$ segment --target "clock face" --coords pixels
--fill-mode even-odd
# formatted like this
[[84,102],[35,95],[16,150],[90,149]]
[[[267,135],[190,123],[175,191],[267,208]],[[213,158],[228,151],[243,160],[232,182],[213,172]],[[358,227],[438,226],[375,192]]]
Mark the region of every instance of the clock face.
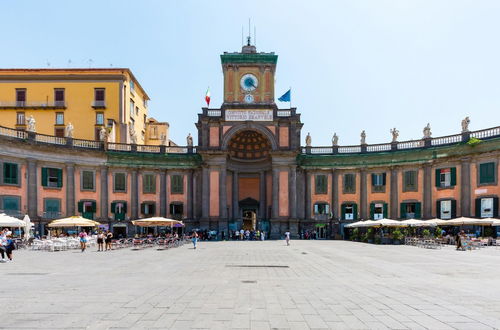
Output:
[[256,77],[252,74],[247,74],[243,75],[240,81],[240,85],[243,90],[248,91],[252,91],[256,89],[258,85],[258,81]]
[[246,94],[244,98],[245,103],[252,103],[254,102],[254,98],[253,95],[249,94]]

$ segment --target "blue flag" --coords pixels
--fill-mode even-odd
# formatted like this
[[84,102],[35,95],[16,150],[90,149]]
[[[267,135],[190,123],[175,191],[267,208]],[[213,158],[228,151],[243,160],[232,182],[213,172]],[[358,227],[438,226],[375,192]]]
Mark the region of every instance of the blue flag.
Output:
[[291,90],[290,88],[287,92],[277,99],[281,102],[290,102],[291,100]]

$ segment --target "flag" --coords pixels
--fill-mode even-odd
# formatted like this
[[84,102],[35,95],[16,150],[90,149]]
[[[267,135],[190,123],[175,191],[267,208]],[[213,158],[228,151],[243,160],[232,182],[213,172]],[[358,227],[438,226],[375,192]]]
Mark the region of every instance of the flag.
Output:
[[277,99],[281,102],[290,102],[291,100],[291,90],[290,88],[287,92]]
[[208,86],[205,97],[206,104],[207,102],[207,107],[209,106],[210,100],[210,91]]

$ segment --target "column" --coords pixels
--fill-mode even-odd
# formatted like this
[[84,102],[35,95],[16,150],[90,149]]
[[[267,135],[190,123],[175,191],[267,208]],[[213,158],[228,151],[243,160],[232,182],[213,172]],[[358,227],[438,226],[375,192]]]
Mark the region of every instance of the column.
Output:
[[312,178],[312,174],[309,170],[305,172],[306,177],[305,196],[306,194],[305,207],[305,219],[311,219],[311,203],[312,195],[311,197],[312,191],[311,186]]
[[392,167],[390,171],[390,204],[389,206],[390,210],[389,215],[391,219],[397,219],[399,218],[398,213],[399,206],[398,197],[398,169],[394,167]]
[[28,158],[28,170],[27,183],[28,189],[27,194],[28,214],[32,220],[38,219],[37,208],[37,164],[36,159]]
[[239,208],[239,187],[238,183],[239,179],[238,178],[239,176],[237,171],[233,171],[232,190],[233,217],[234,221],[235,220],[239,219],[240,215]]
[[75,187],[74,172],[75,168],[73,163],[68,163],[70,164],[66,164],[66,216],[71,216],[75,215]]
[[279,214],[279,169],[277,168],[273,168],[272,171],[272,190],[273,194],[272,199],[272,218],[274,219],[278,218]]
[[293,219],[297,219],[297,194],[296,173],[296,167],[297,166],[294,165],[290,166],[289,174],[290,172],[289,179],[289,192],[290,218]]
[[266,210],[267,206],[266,199],[266,174],[265,170],[260,172],[259,187],[259,210],[260,218],[263,219],[267,219],[267,214]]
[[138,219],[138,171],[139,170],[135,169],[131,171],[131,216],[133,220]]
[[188,219],[194,219],[193,212],[193,170],[189,170],[187,176],[187,215]]
[[160,216],[163,217],[167,217],[167,185],[166,181],[167,175],[167,171],[163,169],[160,173]]
[[304,219],[305,217],[305,209],[304,211],[305,203],[305,184],[304,171],[302,170],[297,171],[299,172],[296,171],[298,186],[297,184],[297,205],[298,203],[297,214],[299,219]]
[[361,169],[360,174],[360,215],[361,219],[365,220],[369,218],[367,206],[367,174],[365,169]]
[[108,197],[108,167],[104,166],[103,165],[100,169],[100,208],[101,212],[100,216],[103,221],[107,221],[108,219],[108,204],[109,206]]
[[219,204],[219,217],[222,219],[227,220],[227,191],[226,187],[227,179],[227,171],[226,166],[221,166],[220,170],[219,171]]
[[340,219],[339,208],[338,210],[339,204],[338,181],[339,173],[334,168],[332,171],[332,199],[331,210],[334,218]]
[[210,198],[209,194],[210,190],[209,183],[209,170],[207,166],[202,167],[202,219],[207,220],[209,217],[209,202]]
[[431,164],[424,164],[423,171],[424,171],[423,184],[423,218],[428,219],[432,218],[432,169]]
[[470,158],[465,158],[461,160],[461,168],[460,177],[461,175],[460,194],[461,215],[466,217],[471,216],[471,188],[470,165]]

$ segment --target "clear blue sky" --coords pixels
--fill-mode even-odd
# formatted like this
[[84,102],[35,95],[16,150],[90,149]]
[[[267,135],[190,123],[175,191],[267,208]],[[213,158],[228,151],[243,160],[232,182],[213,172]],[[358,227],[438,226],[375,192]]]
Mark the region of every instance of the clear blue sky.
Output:
[[471,118],[471,130],[500,125],[500,44],[497,39],[500,28],[500,1],[473,0],[313,1],[274,1],[268,0],[236,1],[15,1],[0,0],[2,41],[1,67],[47,67],[69,67],[85,67],[92,58],[94,67],[130,67],[151,98],[150,114],[157,119],[171,123],[171,139],[183,145],[188,132],[196,135],[195,125],[207,86],[211,87],[213,107],[219,107],[222,101],[222,75],[219,56],[223,51],[239,51],[241,47],[241,28],[248,25],[248,17],[257,26],[257,51],[275,51],[279,56],[276,77],[276,99],[292,85],[292,101],[302,115],[304,125],[302,139],[311,131],[313,145],[329,145],[334,131],[340,136],[340,144],[358,144],[360,130],[366,129],[368,143],[390,142],[390,128],[397,127],[400,131],[400,140],[419,138],[426,123],[430,121],[434,137],[460,132],[460,120],[468,114]]

